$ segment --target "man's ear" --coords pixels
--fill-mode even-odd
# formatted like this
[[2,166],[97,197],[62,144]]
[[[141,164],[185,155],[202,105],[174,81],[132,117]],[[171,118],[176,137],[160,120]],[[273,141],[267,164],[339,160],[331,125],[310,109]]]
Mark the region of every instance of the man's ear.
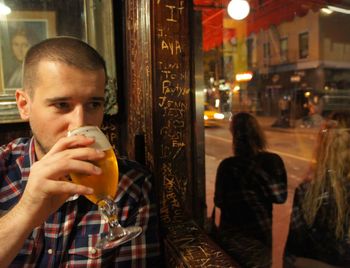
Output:
[[27,121],[29,119],[30,107],[30,100],[28,95],[25,91],[21,90],[17,89],[19,90],[16,90],[16,95],[15,93],[17,105],[21,118],[22,119]]

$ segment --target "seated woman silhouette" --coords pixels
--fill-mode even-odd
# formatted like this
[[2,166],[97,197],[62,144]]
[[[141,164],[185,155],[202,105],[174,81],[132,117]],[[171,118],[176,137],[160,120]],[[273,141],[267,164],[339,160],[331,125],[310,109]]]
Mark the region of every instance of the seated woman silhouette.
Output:
[[271,267],[272,231],[272,203],[284,203],[287,197],[287,174],[282,159],[276,154],[266,151],[267,143],[263,132],[257,120],[251,114],[242,112],[233,116],[230,126],[233,142],[233,148],[234,156],[224,159],[220,164],[217,171],[214,201],[215,205],[221,209],[221,215],[219,227],[219,244],[236,260],[244,267]]
[[334,112],[325,123],[324,127],[320,129],[315,155],[315,161],[311,167],[311,176],[297,188],[294,195],[293,208],[290,224],[290,227],[285,249],[284,267],[350,267],[350,112]]

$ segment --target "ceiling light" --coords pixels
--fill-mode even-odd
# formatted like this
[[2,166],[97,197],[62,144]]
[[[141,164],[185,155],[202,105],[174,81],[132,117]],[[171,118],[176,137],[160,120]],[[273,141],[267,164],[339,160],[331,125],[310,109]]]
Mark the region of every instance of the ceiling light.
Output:
[[245,18],[246,18],[249,13],[250,9],[249,3],[245,0],[231,0],[227,7],[228,13],[230,17],[236,20],[241,20]]
[[339,12],[345,14],[350,14],[350,10],[348,9],[346,9],[334,6],[328,5],[327,8],[332,11]]
[[6,5],[2,3],[0,3],[0,15],[7,15],[11,13],[11,9]]
[[333,11],[327,8],[321,8],[321,12],[327,15],[334,13],[333,12]]

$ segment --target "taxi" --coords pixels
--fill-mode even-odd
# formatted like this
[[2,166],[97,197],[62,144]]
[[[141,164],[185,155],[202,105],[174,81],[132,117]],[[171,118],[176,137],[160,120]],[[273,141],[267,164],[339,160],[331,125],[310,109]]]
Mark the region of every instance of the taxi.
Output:
[[222,113],[216,108],[206,103],[204,107],[204,126],[206,127],[215,126],[219,126],[225,117],[223,113]]

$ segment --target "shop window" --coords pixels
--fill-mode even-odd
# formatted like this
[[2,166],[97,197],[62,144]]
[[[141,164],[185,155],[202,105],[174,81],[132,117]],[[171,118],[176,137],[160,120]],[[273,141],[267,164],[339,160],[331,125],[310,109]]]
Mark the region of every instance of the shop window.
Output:
[[254,50],[253,44],[253,40],[252,38],[248,38],[247,41],[247,58],[248,68],[251,68],[253,65],[253,48]]
[[287,61],[288,59],[288,38],[281,38],[280,41],[280,51],[281,63],[283,63]]
[[270,48],[270,44],[271,43],[267,42],[263,44],[263,55],[264,59],[265,59],[269,58],[271,54]]
[[264,62],[266,65],[269,61],[271,53],[270,44],[269,42],[265,43],[263,45],[263,52]]
[[47,38],[58,36],[72,36],[83,40],[87,42],[97,49],[107,60],[107,69],[108,75],[114,82],[116,78],[113,46],[114,42],[113,38],[112,7],[111,9],[112,1],[94,1],[90,0],[64,1],[54,0],[50,1],[34,0],[30,1],[22,0],[6,1],[3,3],[10,9],[10,13],[6,14],[0,14],[0,119],[0,123],[21,121],[17,109],[14,94],[17,89],[22,87],[22,61],[27,50],[33,45]]
[[299,57],[300,59],[304,59],[308,57],[309,53],[309,36],[308,32],[304,32],[299,34]]

